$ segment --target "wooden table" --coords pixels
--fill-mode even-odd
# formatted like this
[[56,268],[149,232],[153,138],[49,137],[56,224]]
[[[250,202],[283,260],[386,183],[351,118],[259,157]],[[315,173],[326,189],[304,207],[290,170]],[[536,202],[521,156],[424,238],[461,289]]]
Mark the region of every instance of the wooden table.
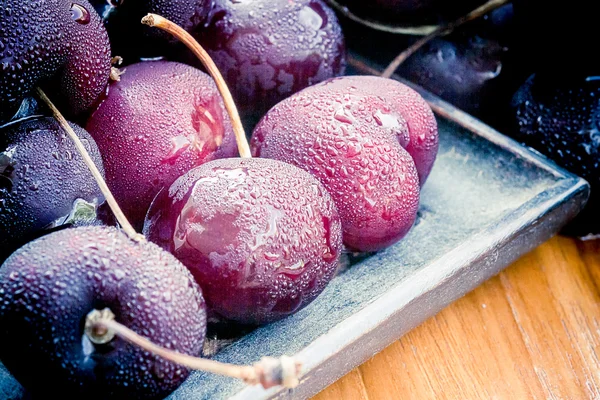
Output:
[[501,273],[447,308],[317,395],[313,400],[416,399],[600,399],[600,241],[582,242],[562,237],[555,237],[518,261]]

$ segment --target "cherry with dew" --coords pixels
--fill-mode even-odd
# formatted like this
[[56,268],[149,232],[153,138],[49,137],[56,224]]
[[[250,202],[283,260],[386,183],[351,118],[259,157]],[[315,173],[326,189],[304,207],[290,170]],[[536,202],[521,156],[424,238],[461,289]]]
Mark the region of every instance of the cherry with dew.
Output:
[[[395,80],[372,76],[347,76],[342,79],[356,92],[360,92],[367,96],[375,96],[380,97],[391,106],[390,111],[405,120],[408,137],[404,138],[404,131],[398,135],[399,143],[408,151],[414,162],[419,176],[420,186],[424,185],[433,167],[437,155],[439,140],[437,122],[431,108],[418,92],[406,85]],[[377,121],[380,126],[385,127],[385,121]]]
[[[410,115],[403,116],[396,105],[380,95],[363,91],[364,87],[371,87],[372,77],[340,77],[310,87],[279,103],[266,114],[254,130],[251,143],[253,155],[275,159],[293,164],[311,173],[322,182],[334,199],[342,220],[344,244],[353,251],[374,251],[382,249],[396,242],[406,235],[415,221],[419,204],[420,182],[416,166],[411,156],[402,146],[409,144],[411,139],[407,122]],[[374,78],[380,80],[380,84],[386,83],[384,78]],[[429,131],[428,136],[438,133]]]
[[515,85],[522,83],[519,79],[520,71],[514,71],[516,66],[511,56],[513,25],[513,4],[507,4],[491,12],[479,21],[473,21],[468,26],[445,37],[433,39],[401,65],[397,71],[400,75],[469,113],[480,118],[493,119],[509,101],[516,88]]
[[196,356],[200,354],[206,329],[206,312],[201,292],[186,268],[170,255],[151,243],[136,243],[114,228],[91,227],[68,229],[53,233],[28,244],[12,255],[0,269],[0,339],[11,346],[0,346],[0,357],[11,372],[31,393],[46,395],[56,387],[60,396],[100,399],[112,397],[134,399],[162,398],[184,381],[190,371],[118,338],[102,343],[85,333],[83,323],[91,311],[109,309],[116,320],[156,343],[172,350]]
[[57,102],[73,117],[90,109],[97,101],[107,84],[111,70],[110,57],[110,46],[107,34],[99,17],[87,0],[68,1],[64,0],[50,0],[46,1],[34,0],[7,0],[2,2],[0,10],[2,17],[0,21],[0,120],[8,120],[17,112],[24,98],[32,93],[35,87],[40,85],[56,93]]
[[169,188],[160,193],[149,211],[144,231],[148,238],[173,254],[188,267],[202,288],[209,308],[227,319],[247,324],[262,324],[283,318],[303,308],[320,294],[337,270],[341,247],[341,224],[333,201],[322,185],[308,173],[286,163],[265,159],[225,159],[209,162],[186,173]]
[[342,75],[345,69],[345,47],[343,35],[334,12],[321,0],[266,0],[244,1],[216,0],[205,25],[198,26],[193,35],[208,52],[223,75],[243,116],[248,119],[257,121],[268,109],[279,101],[304,88],[332,77]]
[[249,148],[234,105],[223,78],[204,50],[185,31],[159,16],[149,15],[143,22],[167,30],[180,38],[206,65],[213,75],[231,113],[242,159],[227,159],[211,161],[190,171],[157,196],[151,207],[146,220],[144,231],[148,238],[170,251],[188,267],[204,291],[209,309],[228,319],[251,324],[261,324],[285,317],[306,306],[323,290],[336,272],[341,251],[341,223],[332,199],[320,182],[304,171],[291,165],[272,160],[251,158]]
[[[4,259],[13,251],[28,241],[49,231],[67,224],[80,223],[93,223],[97,206],[105,200],[90,172],[72,142],[62,130],[57,122],[51,118],[34,118],[12,123],[0,130],[0,202],[0,260]],[[102,161],[97,147],[94,141],[86,131],[76,125],[72,126],[102,173]]]
[[158,61],[140,63],[128,66],[118,81],[111,83],[107,94],[102,103],[88,120],[86,127],[97,143],[103,158],[107,183],[131,223],[140,230],[151,202],[160,190],[171,185],[177,178],[193,168],[212,159],[236,156],[236,146],[232,126],[214,82],[208,75],[192,67],[180,63]]
[[592,188],[590,200],[581,214],[566,227],[566,233],[577,236],[600,235],[600,221],[597,210],[600,200],[595,189],[600,186],[600,76],[575,74],[566,76],[562,73],[537,73],[529,78],[514,95],[511,105],[512,136],[518,140],[544,154],[561,166],[579,175],[588,181]]

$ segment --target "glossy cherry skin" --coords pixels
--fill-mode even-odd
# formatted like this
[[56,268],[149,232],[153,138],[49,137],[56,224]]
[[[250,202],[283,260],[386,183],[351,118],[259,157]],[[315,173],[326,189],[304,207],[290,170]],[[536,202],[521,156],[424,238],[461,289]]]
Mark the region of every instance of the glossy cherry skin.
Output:
[[420,94],[413,89],[398,81],[374,76],[349,76],[343,78],[345,84],[366,95],[381,97],[389,103],[395,113],[405,120],[408,131],[408,138],[404,139],[402,135],[398,136],[400,144],[406,149],[413,159],[418,173],[421,186],[424,184],[432,169],[436,158],[439,145],[439,137],[436,119],[430,107]]
[[345,69],[345,46],[341,29],[333,11],[320,0],[262,0],[246,1],[216,0],[205,27],[199,27],[194,35],[209,53],[219,68],[232,92],[243,116],[254,115],[257,121],[268,109],[279,101],[304,88],[335,76],[342,75]]
[[84,333],[84,322],[88,313],[95,309],[109,308],[115,314],[116,320],[155,343],[186,354],[200,355],[206,328],[206,312],[201,292],[186,268],[173,257],[153,244],[133,242],[115,228],[88,227],[68,229],[53,233],[28,244],[12,255],[0,269],[0,340],[8,344],[0,347],[0,356],[11,373],[34,395],[95,399],[118,398],[131,399],[163,398],[185,380],[189,371],[117,338],[104,345],[94,345]]
[[497,91],[492,89],[498,89],[496,83],[502,70],[506,50],[497,42],[476,37],[462,38],[456,42],[442,39],[434,40],[426,45],[421,51],[409,59],[398,71],[402,76],[439,96],[462,110],[474,115],[479,115],[488,103],[496,100]]
[[419,179],[413,159],[400,144],[408,142],[409,136],[406,121],[393,105],[381,97],[364,93],[353,83],[357,78],[337,78],[306,89],[274,106],[257,126],[252,136],[251,147],[254,156],[276,159],[295,165],[309,172],[322,182],[333,198],[339,211],[344,232],[344,244],[351,249],[361,251],[373,251],[382,249],[398,241],[409,231],[415,220],[419,203]]
[[[45,233],[49,229],[57,228],[78,218],[73,214],[79,211],[79,220],[86,216],[91,223],[94,219],[95,209],[104,199],[97,184],[72,141],[53,118],[37,118],[13,123],[0,130],[0,261],[26,242]],[[99,151],[94,141],[87,132],[78,126],[71,124],[99,169],[103,172],[102,161]],[[90,215],[80,215],[86,209]]]
[[395,105],[381,96],[365,93],[356,82],[362,82],[359,77],[333,79],[311,87],[281,102],[271,109],[254,130],[251,143],[253,155],[288,162],[309,172],[322,182],[333,198],[339,211],[343,227],[344,244],[352,250],[363,251],[374,251],[382,249],[398,241],[407,233],[414,223],[418,209],[420,186],[416,167],[410,155],[400,144],[406,145],[410,138],[406,121]]
[[180,176],[194,167],[212,159],[235,156],[237,150],[229,117],[224,107],[222,99],[212,79],[206,74],[192,67],[178,63],[158,61],[140,63],[128,66],[120,81],[111,83],[107,96],[88,121],[87,128],[98,144],[104,161],[107,183],[126,215],[136,227],[141,228],[144,218],[152,200],[163,187],[168,187]]
[[107,34],[99,17],[87,0],[5,0],[0,5],[0,98],[0,119],[8,120],[18,109],[23,99],[33,91],[35,87],[40,85],[47,90],[52,100],[59,104],[62,112],[71,116],[80,114],[93,106],[107,85],[110,71],[110,47]]
[[262,324],[282,318],[299,310],[311,302],[335,275],[341,250],[341,224],[333,201],[323,186],[309,174],[291,165],[274,160],[258,159],[223,159],[207,163],[190,171],[158,195],[149,212],[144,229],[148,238],[172,253],[189,268],[202,288],[210,310],[228,319],[249,324]]
[[529,67],[515,56],[514,48],[515,34],[512,4],[508,4],[495,10],[484,17],[465,26],[446,36],[432,40],[404,62],[397,72],[401,76],[451,103],[462,110],[484,121],[498,129],[505,124],[508,105],[513,94],[531,72],[526,71]]

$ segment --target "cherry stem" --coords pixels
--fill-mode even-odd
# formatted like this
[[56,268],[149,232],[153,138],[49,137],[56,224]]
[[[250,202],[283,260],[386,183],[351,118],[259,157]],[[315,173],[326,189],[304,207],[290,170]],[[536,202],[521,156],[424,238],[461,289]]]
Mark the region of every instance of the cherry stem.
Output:
[[[278,359],[271,357],[264,357],[258,362],[251,366],[245,366],[228,364],[204,358],[190,356],[159,346],[113,319],[115,315],[106,309],[101,311],[95,310],[89,313],[86,320],[86,333],[92,342],[100,344],[109,342],[115,335],[132,344],[169,361],[191,369],[204,371],[240,379],[249,384],[260,384],[266,389],[277,385],[281,385],[287,388],[295,388],[299,383],[299,377],[302,365],[291,357],[283,356]],[[104,340],[105,336],[109,340]]]
[[432,32],[416,41],[416,42],[399,54],[386,68],[381,75],[381,77],[390,78],[401,64],[418,51],[423,46],[433,39],[442,35],[447,34],[465,23],[478,18],[510,2],[512,0],[491,0],[467,14],[445,25],[440,26]]
[[189,33],[179,26],[171,21],[159,15],[149,13],[140,21],[144,24],[161,29],[171,34],[189,48],[205,67],[216,83],[217,87],[223,98],[225,106],[230,116],[238,147],[239,153],[242,158],[251,158],[251,154],[243,126],[241,122],[239,114],[227,85],[220,72],[210,56],[203,48]]
[[47,105],[52,112],[54,117],[72,140],[81,156],[91,172],[106,200],[123,230],[131,239],[140,242],[145,240],[144,236],[136,232],[123,213],[107,185],[103,177],[83,144],[64,117],[39,86],[37,92],[42,101]]

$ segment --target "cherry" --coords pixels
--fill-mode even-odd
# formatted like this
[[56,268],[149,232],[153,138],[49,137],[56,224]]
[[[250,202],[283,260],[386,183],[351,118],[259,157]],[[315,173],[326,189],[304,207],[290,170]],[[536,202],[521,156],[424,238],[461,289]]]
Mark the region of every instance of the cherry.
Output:
[[343,74],[345,67],[345,52],[343,35],[335,14],[320,0],[266,0],[244,1],[217,0],[205,26],[200,26],[193,34],[206,49],[224,76],[243,115],[250,119],[259,118],[274,104],[301,89],[329,78]]
[[439,39],[434,40],[424,47],[422,51],[409,59],[399,71],[402,76],[428,90],[469,113],[476,114],[481,108],[481,103],[489,99],[493,92],[486,96],[481,93],[485,85],[499,76],[502,66],[502,57],[506,50],[496,42],[486,40],[476,36],[456,42]]
[[295,312],[304,307],[318,295],[335,274],[341,249],[341,225],[333,201],[322,185],[307,173],[291,165],[273,160],[259,159],[226,159],[209,162],[192,170],[180,178],[168,189],[161,192],[150,209],[143,232],[148,238],[173,254],[187,266],[203,289],[210,309],[227,318],[244,323],[259,324],[276,320]]
[[[407,122],[412,119],[420,125],[418,109],[404,116],[399,112],[406,106],[388,101],[386,97],[394,98],[396,94],[393,89],[381,96],[387,86],[392,88],[394,83],[383,78],[361,77],[344,77],[330,80],[308,88],[281,102],[270,110],[254,130],[251,143],[253,155],[285,161],[308,171],[322,182],[333,197],[341,217],[344,234],[344,244],[353,250],[364,251],[374,251],[387,247],[402,238],[409,230],[415,221],[419,200],[419,180],[415,164],[406,150],[400,145],[412,141],[412,136],[408,131]],[[429,141],[437,132],[430,130],[425,132],[420,143]],[[427,116],[420,121],[428,120]]]
[[240,155],[246,159],[225,159],[208,162],[182,176],[169,188],[158,194],[147,215],[144,231],[148,238],[174,254],[190,269],[205,292],[210,309],[223,317],[247,324],[260,324],[282,318],[304,307],[316,297],[333,277],[337,269],[341,247],[341,225],[332,199],[320,183],[309,174],[293,166],[273,160],[251,159],[249,147],[235,106],[222,76],[204,49],[184,30],[160,16],[150,14],[143,19],[143,23],[163,29],[178,37],[197,56],[210,72],[223,96],[234,126]]
[[50,88],[56,95],[57,100],[70,115],[78,115],[92,107],[106,87],[111,69],[108,37],[100,19],[87,0],[68,1],[64,0],[4,0],[0,6],[0,99],[0,119],[8,119],[18,110],[23,99],[38,85]]
[[127,67],[120,80],[111,84],[107,95],[100,106],[89,119],[86,127],[99,146],[104,162],[107,183],[123,210],[134,226],[141,227],[151,202],[161,188],[170,186],[177,178],[194,167],[213,159],[236,155],[236,145],[230,121],[214,82],[208,75],[192,67],[183,64],[159,61],[138,63]]
[[508,50],[510,45],[510,35],[512,31],[512,3],[490,12],[488,17],[472,23],[463,29],[443,38],[437,38],[429,42],[420,50],[406,61],[398,70],[399,74],[465,111],[478,117],[490,118],[509,101],[516,88],[505,72],[510,63]]
[[[35,118],[11,123],[0,130],[0,261],[21,245],[50,229],[73,223],[88,223],[94,220],[96,207],[103,201],[103,197],[97,185],[71,140],[66,135],[55,120],[50,118]],[[96,163],[102,168],[101,157],[95,142],[85,130],[73,124],[72,128],[76,131]]]
[[[355,90],[361,92],[368,96],[380,96],[391,105],[393,110],[400,118],[405,120],[408,131],[408,138],[404,140],[402,132],[398,137],[400,144],[406,149],[413,159],[418,173],[421,187],[424,184],[431,171],[437,155],[439,138],[436,119],[431,109],[421,95],[406,85],[395,80],[382,78],[375,76],[349,76],[342,79]],[[376,116],[377,125],[385,126],[385,121],[378,121]]]
[[90,0],[92,4],[98,12],[102,19],[108,32],[114,54],[124,57],[126,62],[132,63],[139,57],[150,57],[164,55],[168,50],[168,46],[173,46],[173,40],[167,35],[162,32],[145,27],[139,24],[142,17],[148,13],[154,13],[164,16],[185,29],[190,30],[205,21],[211,6],[211,0],[151,0],[147,1],[139,0]]
[[13,375],[34,394],[48,396],[50,392],[60,397],[101,399],[114,397],[131,399],[163,397],[176,388],[188,376],[188,370],[115,338],[103,344],[93,342],[84,330],[84,322],[91,311],[109,308],[116,320],[163,346],[185,354],[200,355],[206,328],[206,312],[201,292],[188,271],[173,257],[152,243],[136,243],[114,228],[88,227],[68,229],[50,234],[26,245],[11,256],[0,269],[0,340],[7,345],[0,346],[0,357]]
[[547,156],[561,166],[583,177],[590,183],[592,188],[591,197],[585,209],[570,225],[567,232],[579,236],[600,233],[600,222],[597,211],[600,201],[596,188],[600,187],[600,79],[596,76],[552,74],[539,73],[530,77],[514,96],[512,103],[513,134],[515,138],[536,149]]

